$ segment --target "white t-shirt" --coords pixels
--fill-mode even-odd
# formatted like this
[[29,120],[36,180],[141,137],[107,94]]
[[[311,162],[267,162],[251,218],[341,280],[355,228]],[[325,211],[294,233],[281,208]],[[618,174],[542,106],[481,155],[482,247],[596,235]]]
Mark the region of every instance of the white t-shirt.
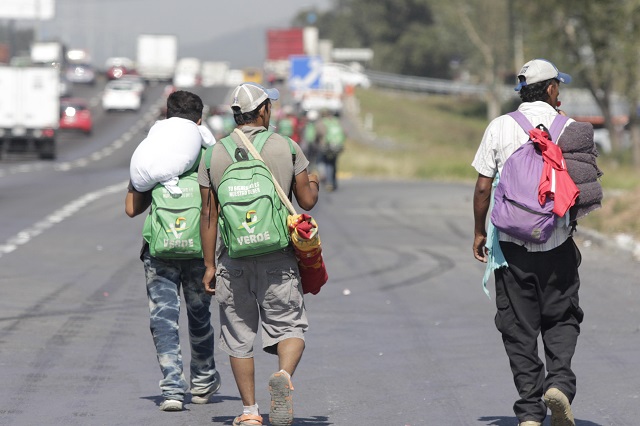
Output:
[[[507,115],[503,115],[493,120],[486,129],[479,148],[472,163],[478,173],[487,177],[495,177],[497,172],[501,172],[507,158],[530,138],[513,118]],[[559,219],[556,224],[556,228],[548,241],[542,244],[536,244],[522,241],[501,232],[499,239],[503,241],[513,242],[526,247],[528,251],[547,251],[559,246],[569,237],[570,231],[567,220]],[[517,109],[535,126],[542,124],[549,129],[558,112],[551,105],[542,101],[524,102]],[[565,125],[565,127],[576,120],[569,119]]]
[[150,191],[156,184],[161,183],[172,193],[179,195],[180,191],[177,185],[179,176],[189,170],[194,166],[202,147],[212,146],[216,141],[210,130],[204,126],[199,126],[191,120],[175,117],[157,121],[151,128],[147,136],[138,146],[132,156],[130,164],[130,177],[133,187],[140,192]]

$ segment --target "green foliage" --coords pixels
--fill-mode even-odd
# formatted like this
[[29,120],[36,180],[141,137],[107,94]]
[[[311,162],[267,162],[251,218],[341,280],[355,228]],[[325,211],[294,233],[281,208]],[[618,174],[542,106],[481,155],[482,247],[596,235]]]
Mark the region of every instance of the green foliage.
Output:
[[[439,27],[434,15],[430,0],[381,0],[374,2],[363,0],[343,0],[336,3],[334,9],[318,15],[317,25],[321,38],[332,39],[334,46],[345,47],[371,47],[375,53],[371,67],[378,70],[409,75],[440,77],[445,78],[450,76],[449,63],[452,59],[461,56],[454,47],[460,43],[446,43],[447,33]],[[308,11],[303,11],[294,19],[294,24],[303,24]]]

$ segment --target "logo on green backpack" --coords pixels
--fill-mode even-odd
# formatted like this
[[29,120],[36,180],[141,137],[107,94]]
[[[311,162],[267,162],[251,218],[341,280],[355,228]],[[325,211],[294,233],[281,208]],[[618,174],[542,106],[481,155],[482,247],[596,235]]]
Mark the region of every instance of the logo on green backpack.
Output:
[[200,189],[197,180],[197,172],[193,169],[180,177],[178,185],[182,193],[178,195],[171,194],[165,187],[160,184],[156,185],[151,192],[152,196],[151,210],[145,221],[142,235],[149,244],[150,253],[153,257],[179,259],[202,258],[202,250],[199,223],[200,223],[201,201]]

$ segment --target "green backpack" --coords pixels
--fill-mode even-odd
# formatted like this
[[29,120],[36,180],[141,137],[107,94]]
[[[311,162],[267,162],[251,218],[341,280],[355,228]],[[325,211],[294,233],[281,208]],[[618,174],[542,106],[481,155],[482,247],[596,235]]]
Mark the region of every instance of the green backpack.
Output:
[[317,132],[315,123],[311,122],[307,122],[304,128],[303,137],[303,139],[308,143],[315,143]]
[[[261,255],[283,249],[291,243],[287,223],[288,211],[279,198],[269,170],[264,162],[253,158],[243,149],[238,146],[229,135],[218,142],[224,146],[234,162],[224,171],[217,189],[217,197],[220,210],[218,221],[222,237],[231,258]],[[266,141],[273,132],[265,131],[255,137],[253,144],[257,151],[261,151]],[[207,169],[211,169],[211,147],[205,154],[205,162]],[[294,163],[295,163],[295,149],[290,139],[287,138]]]
[[278,133],[282,135],[282,136],[289,137],[293,136],[294,132],[294,124],[292,119],[287,117],[284,117],[286,118],[282,118],[277,124],[277,127]]
[[150,255],[160,258],[181,259],[203,258],[200,233],[200,223],[201,201],[200,187],[197,180],[197,171],[203,151],[202,149],[195,164],[189,171],[180,176],[178,186],[182,190],[182,195],[172,195],[162,184],[157,184],[152,190],[151,210],[145,221],[143,229],[143,237],[149,243]]
[[334,117],[326,118],[323,121],[326,131],[325,135],[325,139],[328,151],[334,153],[338,153],[342,151],[344,147],[344,143],[346,138],[344,131],[341,124],[338,119]]

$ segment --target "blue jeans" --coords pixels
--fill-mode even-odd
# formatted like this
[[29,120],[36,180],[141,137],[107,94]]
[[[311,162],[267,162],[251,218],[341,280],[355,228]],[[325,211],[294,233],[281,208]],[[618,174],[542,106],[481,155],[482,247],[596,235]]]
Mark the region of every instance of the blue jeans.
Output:
[[191,393],[195,395],[205,395],[215,386],[214,335],[210,310],[211,296],[206,294],[202,283],[205,267],[202,259],[175,260],[151,257],[147,247],[142,256],[145,272],[150,314],[150,327],[157,353],[157,358],[164,378],[159,383],[164,398],[183,401],[185,393],[189,388],[183,372],[183,363],[179,339],[180,289],[181,285],[186,304],[191,352],[190,375],[190,383]]

